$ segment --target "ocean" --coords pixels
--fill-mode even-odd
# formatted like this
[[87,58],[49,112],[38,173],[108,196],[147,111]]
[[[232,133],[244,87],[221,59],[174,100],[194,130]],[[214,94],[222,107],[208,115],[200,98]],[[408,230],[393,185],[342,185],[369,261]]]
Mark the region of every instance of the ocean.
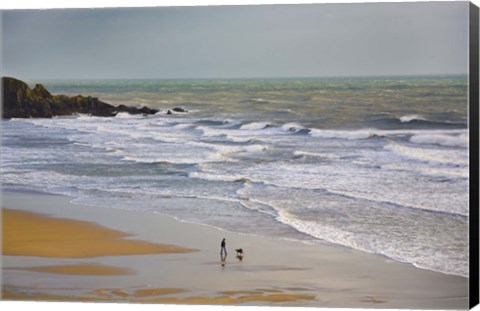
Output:
[[[79,204],[170,215],[181,221],[204,224],[240,233],[322,244],[326,243],[382,255],[392,260],[410,263],[420,268],[469,277],[469,177],[468,80],[466,76],[418,77],[192,80],[64,80],[26,81],[30,83],[42,83],[54,94],[93,96],[114,105],[147,106],[160,109],[158,114],[150,116],[135,116],[122,113],[113,118],[79,115],[49,119],[14,119],[2,121],[1,182],[4,190],[36,190],[72,196]],[[189,112],[165,113],[175,107],[182,107]]]

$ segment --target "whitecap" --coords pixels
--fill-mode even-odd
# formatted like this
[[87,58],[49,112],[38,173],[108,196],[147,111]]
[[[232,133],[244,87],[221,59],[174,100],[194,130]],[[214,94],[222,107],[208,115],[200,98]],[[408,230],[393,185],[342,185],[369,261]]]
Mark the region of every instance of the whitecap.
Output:
[[414,135],[410,138],[410,142],[417,144],[430,144],[446,146],[457,147],[468,148],[469,144],[469,138],[467,133],[462,133],[457,135],[441,134],[440,133],[436,134],[431,133],[429,134],[418,134]]
[[141,114],[131,114],[127,112],[120,112],[115,115],[115,118],[120,119],[138,119],[143,118],[145,117]]
[[407,158],[411,160],[425,162],[435,164],[451,165],[460,166],[468,166],[468,157],[460,150],[443,150],[432,148],[416,148],[394,143],[390,143],[383,148],[388,150],[404,158]]
[[229,130],[222,129],[218,129],[205,126],[198,126],[194,129],[201,131],[205,137],[217,137],[226,135],[225,132]]
[[300,124],[296,123],[288,123],[286,124],[285,124],[281,127],[283,131],[288,132],[293,132],[295,133],[301,130],[305,130],[308,129]]
[[270,123],[264,122],[252,122],[254,123],[249,123],[245,124],[240,127],[240,130],[259,130],[267,128],[269,125],[270,127]]
[[405,115],[399,118],[400,122],[404,123],[408,123],[412,121],[419,120],[424,120],[426,119],[422,116],[417,114],[408,114],[410,115]]
[[297,150],[293,152],[294,156],[299,156],[312,157],[325,159],[334,160],[338,160],[340,157],[337,155],[330,153],[320,153],[305,151],[299,150]]
[[337,138],[351,140],[367,139],[373,137],[381,137],[386,135],[387,133],[383,131],[375,129],[365,129],[348,131],[340,130],[329,130],[311,129],[310,135],[314,137],[327,138]]

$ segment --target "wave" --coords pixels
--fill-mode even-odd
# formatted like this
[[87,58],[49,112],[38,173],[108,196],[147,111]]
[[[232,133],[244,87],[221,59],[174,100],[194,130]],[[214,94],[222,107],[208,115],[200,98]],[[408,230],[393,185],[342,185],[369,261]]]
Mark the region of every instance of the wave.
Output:
[[175,125],[172,127],[179,130],[187,129],[189,129],[193,128],[193,125],[189,123],[180,123]]
[[[411,208],[401,208],[372,201],[365,201],[317,190],[311,191],[303,189],[263,186],[248,184],[238,192],[244,197],[248,197],[250,202],[255,204],[252,209],[258,208],[257,204],[261,204],[261,210],[274,211],[276,220],[293,228],[300,232],[317,239],[371,253],[381,254],[393,259],[440,272],[468,276],[468,270],[458,262],[446,260],[440,254],[446,255],[452,252],[452,242],[462,238],[454,247],[458,247],[458,252],[464,251],[468,242],[461,237],[467,229],[468,219],[464,217],[446,216],[442,213],[427,212]],[[431,234],[439,229],[436,225],[439,219],[443,219],[447,227],[441,233]],[[418,247],[418,241],[425,246],[420,251]],[[411,236],[415,236],[415,241],[412,242]],[[444,260],[437,260],[437,255]],[[376,237],[373,241],[372,236]]]
[[224,129],[221,129],[204,126],[197,126],[195,129],[202,132],[204,137],[217,137],[226,136],[226,133]]
[[[364,232],[356,233],[356,228],[352,231],[346,229],[342,229],[335,225],[327,225],[311,220],[303,220],[285,210],[281,210],[277,219],[281,222],[292,227],[298,231],[319,239],[336,245],[340,245],[365,252],[382,255],[397,261],[408,263],[420,268],[427,269],[453,275],[457,275],[465,277],[469,275],[468,268],[465,268],[466,261],[461,264],[445,260],[444,258],[449,256],[451,251],[447,249],[448,243],[445,244],[443,249],[438,249],[425,247],[424,249],[418,250],[417,246],[412,244],[405,240],[392,238],[379,238],[374,242],[371,241],[370,230],[368,234]],[[429,228],[424,228],[421,233],[427,235],[420,237],[430,242],[428,235]],[[413,232],[416,239],[419,239],[418,232]]]
[[433,148],[419,148],[402,145],[394,143],[391,143],[384,146],[384,149],[392,152],[400,156],[411,160],[435,164],[455,166],[468,166],[468,157],[460,150],[441,150]]
[[242,103],[259,104],[268,104],[269,102],[268,100],[261,98],[247,98],[240,101]]
[[236,182],[244,184],[250,183],[252,182],[248,177],[240,175],[228,175],[216,173],[214,174],[209,172],[203,171],[196,171],[195,172],[191,172],[188,176],[192,178],[213,181],[217,181]]
[[127,112],[120,112],[115,115],[115,118],[122,119],[139,119],[144,118],[146,117],[141,114],[131,114]]
[[435,120],[427,118],[419,114],[410,114],[395,118],[382,118],[373,121],[378,124],[389,127],[403,128],[422,129],[442,129],[463,128],[467,128],[467,123],[460,121],[444,120],[446,119],[439,120]]
[[355,140],[373,138],[378,138],[387,136],[389,134],[393,134],[398,132],[383,131],[376,129],[369,129],[353,130],[349,131],[345,130],[329,130],[311,129],[309,133],[312,137],[327,138],[337,138],[351,140]]
[[288,123],[281,126],[281,128],[282,130],[288,133],[301,134],[305,134],[305,135],[311,132],[311,129],[308,128],[301,125],[302,124],[294,123]]
[[417,163],[410,161],[398,161],[396,162],[382,165],[381,168],[384,170],[404,172],[410,172],[427,176],[431,176],[435,178],[438,182],[450,182],[454,180],[463,179],[469,179],[469,171],[465,167],[457,166],[445,166],[425,165],[422,163]]
[[380,115],[372,116],[366,121],[374,127],[388,129],[456,129],[466,129],[468,126],[466,119],[462,119],[458,120],[458,116],[451,116],[452,119],[448,119],[448,116],[439,116],[436,118],[429,118],[419,114],[408,114],[398,117],[392,117],[384,114]]
[[[461,123],[443,122],[439,122],[423,120],[421,116],[415,115],[405,116],[405,121],[408,116],[409,122],[423,122],[432,125],[447,124],[456,128],[444,128],[444,129],[420,127],[416,128],[396,129],[389,129],[367,128],[352,130],[310,128],[298,123],[288,123],[281,125],[275,125],[269,122],[256,122],[243,124],[238,129],[242,131],[246,134],[259,135],[253,131],[272,129],[271,134],[285,134],[308,135],[319,138],[325,138],[355,140],[404,137],[407,138],[410,136],[414,137],[411,141],[412,143],[427,144],[430,138],[433,144],[438,144],[443,146],[462,147],[468,147],[468,134],[465,133],[466,130]],[[232,129],[231,135],[224,133],[228,136],[235,136],[236,132]],[[401,122],[397,119],[396,122]]]
[[279,128],[274,126],[268,122],[255,122],[251,123],[246,123],[239,126],[237,125],[225,127],[217,126],[212,126],[200,125],[195,127],[196,130],[201,131],[203,137],[209,139],[222,140],[226,143],[249,143],[261,140],[272,135],[284,133],[279,130]]
[[169,156],[161,157],[157,157],[135,156],[126,156],[121,157],[123,161],[139,163],[140,164],[157,164],[180,165],[195,165],[199,163],[217,162],[221,160],[218,158],[214,158],[213,156],[208,159],[189,158],[181,157],[167,157]]
[[313,158],[325,160],[337,160],[340,158],[337,155],[329,153],[320,153],[298,150],[293,152],[293,154],[295,158],[303,158],[301,157],[309,158]]
[[210,149],[215,151],[218,157],[224,161],[228,161],[237,158],[238,156],[242,157],[255,156],[261,153],[265,152],[270,148],[266,145],[258,144],[248,144],[238,143],[234,145],[216,144],[211,143],[195,142],[188,142],[187,144],[197,147],[201,147]]
[[466,129],[406,129],[384,130],[372,128],[368,128],[356,130],[328,130],[311,128],[309,134],[313,137],[338,139],[355,140],[362,140],[374,138],[409,138],[411,143],[420,144],[436,144],[444,146],[461,147],[468,147],[468,133]]
[[206,119],[202,119],[194,122],[194,125],[214,126],[222,126],[230,124],[230,125],[235,123],[233,121],[229,119],[219,120]]
[[425,144],[446,146],[468,148],[469,144],[469,138],[467,133],[463,133],[455,135],[443,134],[415,134],[410,138],[410,142],[417,144]]
[[251,146],[246,146],[242,147],[241,153],[253,154],[261,152],[264,152],[268,150],[268,146],[264,145],[249,145]]
[[243,130],[261,130],[272,126],[273,125],[267,122],[253,122],[251,123],[244,124],[238,129]]
[[[200,125],[195,127],[195,129],[201,131],[204,137],[223,137],[234,142],[248,142],[260,136],[262,140],[266,139],[269,135],[309,135],[318,138],[344,139],[351,140],[360,140],[372,138],[381,138],[389,136],[404,136],[419,133],[418,131],[410,130],[382,130],[373,128],[369,129],[349,130],[332,130],[309,128],[298,123],[288,123],[281,125],[274,125],[269,122],[253,122],[243,124],[237,128]],[[182,125],[178,129],[188,128],[188,125]]]
[[260,141],[253,138],[247,137],[239,137],[232,135],[230,135],[226,134],[225,136],[228,140],[229,142],[237,144],[248,144],[258,142]]
[[426,120],[423,116],[415,114],[411,114],[409,115],[405,115],[399,118],[400,122],[404,123],[408,123],[410,122],[419,120],[424,121]]
[[162,163],[164,162],[174,164],[189,164],[193,165],[201,163],[220,162],[226,161],[225,160],[222,155],[213,148],[213,145],[203,146],[195,146],[189,143],[185,144],[163,143],[161,151],[153,147],[151,149],[146,145],[138,144],[127,149],[117,151],[116,155],[121,156],[124,161],[132,161],[138,163]]

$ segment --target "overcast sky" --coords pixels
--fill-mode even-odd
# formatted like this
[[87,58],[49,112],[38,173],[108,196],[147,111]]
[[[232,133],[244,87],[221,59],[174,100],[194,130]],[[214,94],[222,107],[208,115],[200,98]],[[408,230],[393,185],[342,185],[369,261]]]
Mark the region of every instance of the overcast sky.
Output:
[[465,74],[468,70],[468,2],[407,2],[403,3],[306,4],[284,5],[184,7],[32,10],[2,11],[2,52],[3,74],[23,79],[72,78],[214,78],[345,76],[440,74]]

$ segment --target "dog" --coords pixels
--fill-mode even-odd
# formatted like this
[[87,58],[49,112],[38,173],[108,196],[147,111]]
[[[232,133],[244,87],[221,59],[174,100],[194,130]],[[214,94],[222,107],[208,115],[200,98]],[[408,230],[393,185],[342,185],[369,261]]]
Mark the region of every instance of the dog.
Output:
[[236,257],[240,260],[242,260],[244,256],[244,253],[242,248],[237,249],[235,250],[236,252]]

